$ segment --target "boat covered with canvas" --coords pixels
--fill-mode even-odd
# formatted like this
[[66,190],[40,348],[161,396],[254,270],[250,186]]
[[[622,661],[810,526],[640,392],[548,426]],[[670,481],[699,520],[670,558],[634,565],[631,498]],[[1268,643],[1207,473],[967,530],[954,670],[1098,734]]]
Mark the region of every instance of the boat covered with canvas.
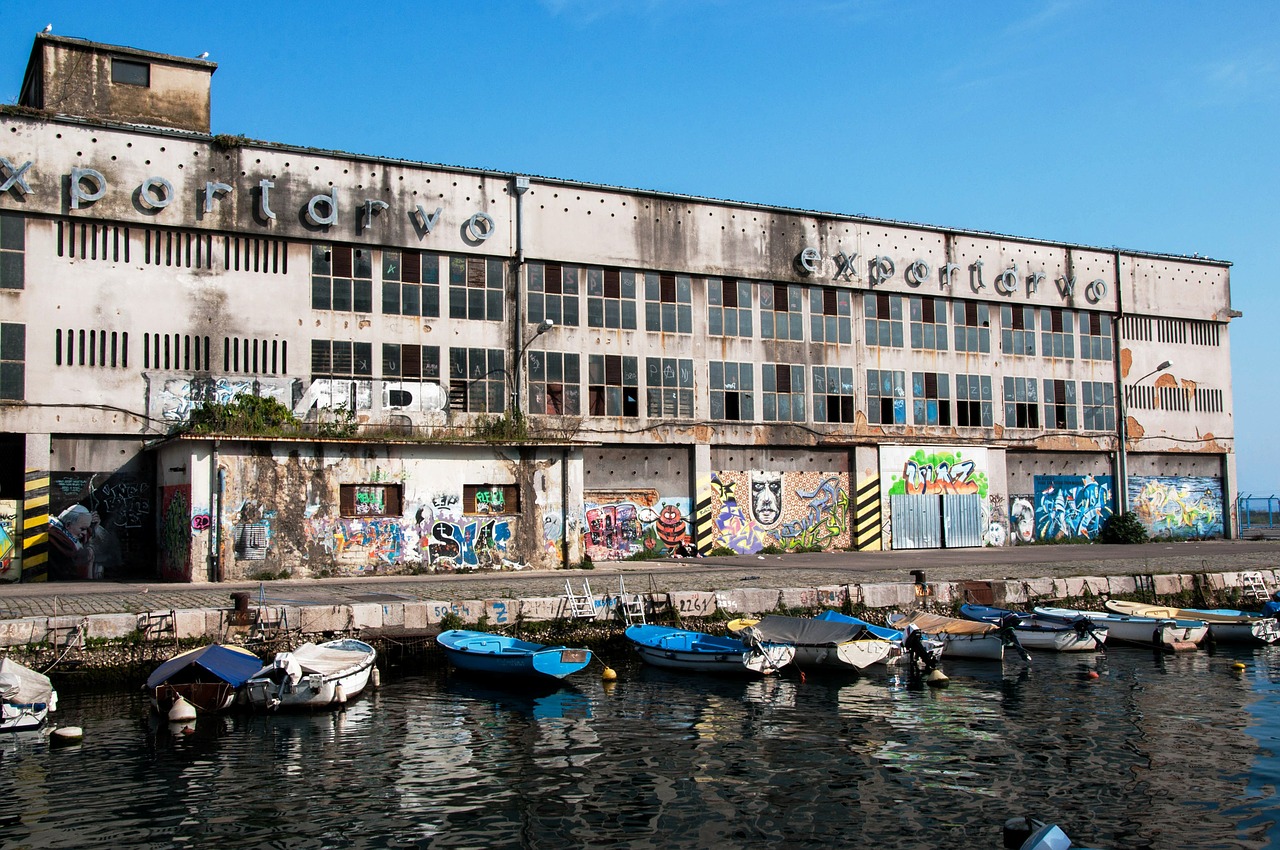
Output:
[[1073,623],[1046,620],[1034,614],[997,607],[973,604],[963,604],[960,610],[963,618],[1012,628],[1019,643],[1026,649],[1064,652],[1081,651],[1105,651],[1106,630],[1083,618]]
[[1040,617],[1065,623],[1072,623],[1083,617],[1097,626],[1106,628],[1110,644],[1120,643],[1144,647],[1152,647],[1165,651],[1177,651],[1195,649],[1208,634],[1208,625],[1204,621],[1168,618],[1156,618],[1086,610],[1036,606],[1032,611]]
[[660,668],[696,672],[738,675],[769,675],[779,671],[793,660],[796,650],[792,645],[763,643],[658,625],[637,624],[628,627],[624,632],[644,662]]
[[[889,641],[894,645],[894,649],[878,663],[890,666],[911,661],[911,655],[906,646],[906,634],[901,630],[871,623],[851,615],[827,609],[813,619],[854,624],[865,627],[871,634]],[[925,638],[915,644],[916,651],[922,654],[920,660],[926,667],[933,669],[941,660],[945,647],[943,642]]]
[[993,624],[921,612],[909,614],[890,614],[887,619],[890,625],[906,632],[913,627],[929,638],[943,642],[944,646],[943,657],[1003,661],[1005,647],[1012,644],[1026,657],[1025,652],[1011,636],[1012,632]]
[[1280,642],[1280,621],[1271,616],[1234,609],[1209,609],[1179,608],[1109,599],[1104,606],[1113,613],[1162,618],[1202,620],[1208,624],[1210,639],[1224,642],[1268,645]]
[[56,710],[58,696],[48,677],[5,656],[0,662],[0,732],[34,730],[45,724],[48,713]]
[[732,621],[727,626],[730,632],[741,638],[748,638],[758,643],[786,644],[795,647],[794,664],[802,669],[860,670],[885,659],[895,648],[892,642],[871,632],[865,625],[825,620],[774,615],[768,615],[761,619],[740,619]]
[[370,679],[377,652],[367,643],[350,637],[318,644],[308,642],[289,652],[277,653],[272,662],[261,668],[244,686],[250,705],[259,708],[298,708],[307,709],[340,706],[363,691]]
[[499,678],[514,677],[561,679],[586,667],[593,657],[589,649],[538,644],[499,634],[466,630],[447,630],[437,636],[436,641],[454,668],[472,673],[489,674]]
[[161,714],[167,714],[179,699],[184,700],[199,713],[214,713],[228,709],[233,705],[239,689],[262,668],[262,661],[258,656],[243,648],[215,643],[179,654],[160,665],[148,678],[144,687],[153,708]]

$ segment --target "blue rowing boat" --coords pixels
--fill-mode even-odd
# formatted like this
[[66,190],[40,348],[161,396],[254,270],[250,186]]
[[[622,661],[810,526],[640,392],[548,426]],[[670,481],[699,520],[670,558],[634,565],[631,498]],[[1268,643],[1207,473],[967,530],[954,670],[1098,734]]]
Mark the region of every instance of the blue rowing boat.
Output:
[[453,666],[462,671],[510,676],[562,679],[586,667],[593,657],[589,649],[537,644],[498,634],[464,630],[448,630],[437,636],[436,640]]

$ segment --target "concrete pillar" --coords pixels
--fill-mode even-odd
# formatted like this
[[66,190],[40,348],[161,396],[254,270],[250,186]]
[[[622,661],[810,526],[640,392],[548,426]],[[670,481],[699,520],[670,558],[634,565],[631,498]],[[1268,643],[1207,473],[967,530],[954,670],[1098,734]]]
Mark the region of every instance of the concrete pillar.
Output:
[[693,501],[693,529],[694,543],[699,554],[705,556],[709,555],[713,547],[713,526],[711,476],[711,444],[699,442],[691,446],[694,488]]
[[854,449],[850,474],[851,485],[854,492],[851,509],[852,545],[856,551],[880,551],[882,547],[882,532],[885,509],[882,498],[878,449],[874,446],[859,446]]
[[16,530],[21,540],[22,582],[43,582],[49,579],[49,545],[48,541],[49,519],[49,505],[51,436],[47,434],[30,434],[26,434],[24,493],[20,516],[20,528]]

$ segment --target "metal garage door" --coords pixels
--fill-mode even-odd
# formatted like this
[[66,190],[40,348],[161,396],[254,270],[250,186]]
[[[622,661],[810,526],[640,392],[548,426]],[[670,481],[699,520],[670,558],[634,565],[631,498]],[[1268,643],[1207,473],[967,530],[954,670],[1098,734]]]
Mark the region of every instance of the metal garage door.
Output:
[[982,503],[979,495],[894,495],[890,497],[892,549],[962,548],[982,546]]

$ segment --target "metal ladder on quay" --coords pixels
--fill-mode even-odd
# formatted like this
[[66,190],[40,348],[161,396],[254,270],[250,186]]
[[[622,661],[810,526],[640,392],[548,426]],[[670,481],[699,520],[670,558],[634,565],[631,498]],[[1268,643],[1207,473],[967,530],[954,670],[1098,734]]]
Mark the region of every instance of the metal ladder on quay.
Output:
[[568,579],[565,580],[565,592],[570,616],[575,619],[596,619],[597,614],[591,589],[588,581],[583,580],[583,593],[575,594]]
[[629,626],[635,624],[647,624],[643,597],[639,594],[628,594],[625,589],[624,579],[620,575],[617,599],[618,611],[625,624]]
[[1241,573],[1241,590],[1243,598],[1247,601],[1258,602],[1264,602],[1271,598],[1261,574],[1256,572]]

